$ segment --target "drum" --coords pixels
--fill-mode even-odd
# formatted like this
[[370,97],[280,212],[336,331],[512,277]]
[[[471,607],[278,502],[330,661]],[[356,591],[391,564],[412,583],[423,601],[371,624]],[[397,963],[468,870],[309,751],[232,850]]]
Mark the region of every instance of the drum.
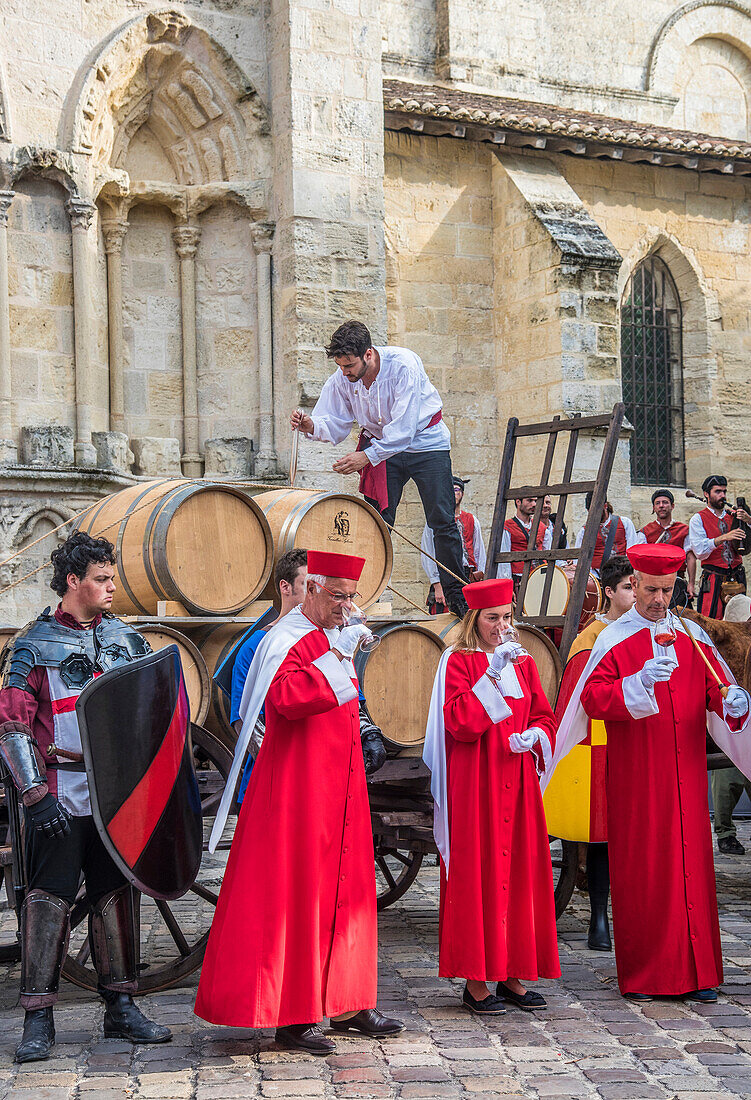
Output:
[[[552,568],[553,574],[546,614],[564,616],[567,611],[574,579],[576,565],[567,565],[563,568],[545,564],[536,568],[530,573],[524,600],[523,614],[531,618],[541,615],[543,589],[548,570]],[[591,571],[588,576],[582,613],[580,620],[580,629],[584,626],[592,614],[599,612],[602,607],[602,589],[599,581]]]

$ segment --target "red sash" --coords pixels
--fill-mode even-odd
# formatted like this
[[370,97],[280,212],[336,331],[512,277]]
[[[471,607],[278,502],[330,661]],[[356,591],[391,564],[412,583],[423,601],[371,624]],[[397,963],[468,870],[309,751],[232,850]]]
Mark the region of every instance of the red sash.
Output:
[[477,570],[477,565],[474,552],[474,542],[475,520],[472,514],[463,511],[459,513],[458,524],[466,552],[469,569],[472,573]]
[[[386,459],[375,466],[368,463],[360,472],[359,491],[365,497],[376,501],[378,509],[381,513],[387,508],[388,500],[386,465]],[[363,451],[373,437],[368,434],[364,428],[360,433],[356,450]],[[442,421],[442,410],[438,410],[427,424],[425,430]]]

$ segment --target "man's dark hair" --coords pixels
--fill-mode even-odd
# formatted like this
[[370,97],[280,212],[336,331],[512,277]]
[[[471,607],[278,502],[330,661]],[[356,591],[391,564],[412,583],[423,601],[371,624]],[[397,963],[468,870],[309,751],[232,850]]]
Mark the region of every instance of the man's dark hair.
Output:
[[115,564],[115,553],[113,544],[104,538],[95,538],[83,532],[75,532],[59,547],[52,552],[53,576],[49,585],[58,595],[63,596],[68,589],[67,577],[72,574],[83,580],[90,564]]
[[292,586],[301,567],[307,567],[307,550],[295,548],[282,555],[276,565],[274,572],[274,588],[280,594],[280,582],[285,581]]
[[[585,508],[588,512],[590,509],[593,497],[593,492],[589,491],[585,496]],[[609,515],[613,515],[613,510],[612,506],[607,499],[604,503],[604,507],[607,511]]]
[[336,329],[331,338],[330,343],[324,348],[328,359],[351,355],[361,359],[372,345],[371,335],[367,327],[361,322],[353,319],[345,322]]
[[609,599],[605,594],[605,588],[615,590],[622,581],[633,574],[634,567],[625,555],[613,555],[600,568],[600,580],[602,587],[605,604],[604,611],[609,608]]

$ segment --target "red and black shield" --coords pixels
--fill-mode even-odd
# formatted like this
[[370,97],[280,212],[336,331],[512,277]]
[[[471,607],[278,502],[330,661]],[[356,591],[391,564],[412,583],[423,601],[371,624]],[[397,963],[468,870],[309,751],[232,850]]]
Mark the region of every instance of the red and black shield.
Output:
[[196,878],[202,855],[202,821],[199,791],[193,764],[189,705],[178,648],[171,646],[108,671],[91,682],[80,694],[76,706],[94,819],[106,848],[127,879],[140,890],[153,897],[168,900],[182,896]]

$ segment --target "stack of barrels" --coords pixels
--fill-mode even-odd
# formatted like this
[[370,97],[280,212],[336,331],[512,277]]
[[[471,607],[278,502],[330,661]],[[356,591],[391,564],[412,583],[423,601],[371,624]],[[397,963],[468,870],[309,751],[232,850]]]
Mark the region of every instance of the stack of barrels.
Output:
[[[274,596],[272,572],[280,556],[292,548],[315,548],[362,555],[367,561],[358,586],[362,608],[372,606],[389,583],[393,559],[390,532],[379,515],[360,498],[344,494],[285,488],[252,495],[230,483],[168,479],[137,484],[100,500],[78,520],[77,528],[96,537],[104,536],[116,546],[117,569],[113,614],[132,617],[154,650],[176,643],[180,651],[194,722],[204,726],[231,748],[235,741],[227,699],[211,678],[250,624],[270,607]],[[458,620],[450,614],[408,622],[397,620],[372,624],[382,643],[370,653],[357,655],[356,667],[370,711],[394,751],[419,752],[423,741],[433,682],[440,655],[457,638]],[[553,698],[561,670],[556,651],[541,632],[523,626],[530,636],[523,639],[537,661],[544,687]],[[15,632],[0,629],[0,649]],[[162,602],[170,604],[170,615],[159,614]]]
[[[367,562],[359,586],[364,608],[375,602],[388,584],[393,563],[390,533],[379,515],[361,499],[344,494],[298,489],[278,489],[253,496],[230,483],[167,479],[138,484],[102,499],[78,520],[77,527],[93,536],[105,536],[115,545],[117,556],[116,590],[112,609],[114,614],[160,620],[136,624],[154,649],[177,643],[181,655],[194,722],[205,726],[228,746],[235,743],[226,699],[211,677],[253,620],[270,607],[274,596],[273,571],[277,559],[289,549],[312,547],[363,555]],[[170,616],[159,615],[161,603],[169,604]]]

